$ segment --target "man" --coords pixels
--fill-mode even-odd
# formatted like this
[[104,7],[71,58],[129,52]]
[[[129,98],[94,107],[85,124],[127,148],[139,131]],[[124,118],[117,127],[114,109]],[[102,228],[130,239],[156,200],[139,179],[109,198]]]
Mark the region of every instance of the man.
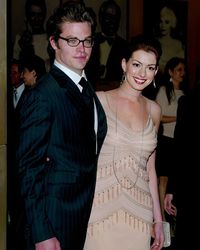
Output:
[[11,84],[13,88],[13,105],[15,109],[21,96],[24,90],[25,86],[23,82],[22,73],[22,66],[20,61],[15,59],[13,59],[13,61],[11,63]]
[[7,249],[10,250],[14,247],[21,250],[25,249],[24,244],[24,227],[20,226],[22,225],[23,217],[21,211],[22,211],[21,200],[19,192],[19,187],[16,176],[17,176],[15,164],[15,152],[16,150],[15,145],[16,131],[15,122],[16,110],[18,109],[20,101],[25,92],[25,85],[23,81],[22,75],[23,67],[21,61],[16,59],[12,59],[10,63],[10,77],[8,87],[8,103],[7,108],[8,112],[7,121],[8,125],[7,127],[8,131],[7,138],[8,143],[8,147],[7,156],[8,154],[7,163],[7,203],[8,217],[7,240]]
[[176,152],[175,153],[174,166],[174,171],[172,176],[169,176],[169,181],[167,189],[167,193],[164,202],[165,209],[168,214],[176,216],[176,231],[175,235],[176,245],[176,250],[189,249],[196,249],[199,244],[199,230],[193,229],[200,225],[199,211],[199,207],[196,203],[199,195],[199,176],[197,173],[200,166],[199,159],[199,148],[197,145],[200,140],[200,122],[199,118],[200,110],[200,89],[199,85],[190,95],[181,97],[179,100],[177,115],[177,121],[174,135]]
[[48,52],[48,44],[47,35],[44,27],[46,16],[47,10],[46,1],[44,0],[26,0],[25,3],[25,9],[26,29],[21,33],[23,34],[17,34],[15,39],[13,51],[13,57],[15,58],[19,58],[23,59],[25,57],[34,55],[34,54],[42,58],[45,62],[46,69],[49,70],[50,64],[49,60],[50,60]]
[[[47,29],[50,43],[55,52],[55,61],[50,71],[45,77],[41,78],[36,86],[28,91],[23,101],[19,119],[19,143],[17,153],[17,157],[21,187],[21,193],[24,200],[29,231],[27,249],[46,250],[82,250],[84,244],[88,220],[90,215],[94,192],[96,179],[97,160],[107,129],[106,117],[102,107],[96,95],[87,81],[83,87],[78,83],[82,78],[86,78],[84,68],[90,57],[93,43],[92,32],[93,20],[83,4],[67,1],[62,7],[58,8],[48,20]],[[93,102],[88,106],[86,95]]]
[[121,61],[125,54],[127,50],[127,41],[117,34],[119,28],[121,16],[121,10],[119,5],[115,1],[111,0],[106,0],[100,6],[98,15],[101,31],[96,34],[95,38],[95,42],[91,58],[87,67],[89,75],[97,85],[113,83],[114,82],[121,83],[123,73],[121,67]]

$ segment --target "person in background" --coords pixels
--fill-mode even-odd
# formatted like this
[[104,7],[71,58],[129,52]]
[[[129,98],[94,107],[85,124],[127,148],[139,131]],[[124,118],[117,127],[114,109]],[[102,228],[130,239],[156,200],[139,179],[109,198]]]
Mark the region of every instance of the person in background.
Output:
[[60,7],[57,8],[47,21],[47,32],[51,46],[55,51],[55,60],[49,73],[42,77],[33,88],[29,89],[23,100],[19,115],[18,128],[19,133],[16,153],[17,165],[22,197],[25,205],[27,228],[27,249],[44,250],[82,250],[84,243],[95,189],[97,161],[100,150],[107,131],[107,124],[104,111],[95,93],[86,78],[84,69],[90,57],[93,44],[92,31],[93,19],[84,4],[68,1]]
[[[15,86],[21,85],[15,88],[13,99],[14,103],[14,110],[9,109],[8,118],[8,153],[9,157],[8,162],[8,207],[9,217],[10,221],[8,225],[9,229],[8,234],[9,243],[8,244],[8,249],[10,250],[14,247],[21,250],[26,249],[25,239],[26,235],[25,215],[24,206],[23,200],[21,199],[20,192],[18,174],[17,174],[15,157],[16,147],[16,141],[18,130],[17,122],[19,118],[19,113],[22,107],[24,99],[28,89],[34,87],[40,78],[46,73],[45,64],[44,60],[43,60],[37,56],[34,55],[27,57],[22,61],[14,60],[13,59],[11,67],[11,83]],[[15,96],[15,95],[17,95],[17,101]],[[24,88],[19,88],[21,86]]]
[[134,249],[141,250],[150,250],[151,240],[152,225],[154,229],[154,239],[152,243],[151,249],[162,249],[164,240],[161,211],[159,201],[157,178],[155,168],[155,160],[157,140],[157,132],[159,127],[161,111],[158,104],[142,95],[143,89],[153,82],[158,69],[158,64],[161,51],[160,45],[158,41],[150,37],[140,35],[135,37],[130,45],[127,55],[122,59],[121,66],[124,73],[124,77],[121,86],[113,90],[96,92],[106,113],[108,126],[108,131],[99,157],[96,187],[92,210],[88,226],[87,235],[84,250],[119,250],[123,249],[130,250]]
[[47,9],[46,8],[46,4],[45,0],[26,0],[25,5],[25,11],[26,21],[25,19],[26,28],[23,32],[22,34],[17,34],[15,39],[13,51],[13,58],[19,59],[19,58],[23,59],[23,57],[27,57],[28,55],[32,56],[34,54],[42,58],[45,62],[46,70],[49,70],[50,64],[49,60],[50,62],[48,51],[48,41],[46,32],[44,26],[44,24],[46,16]]
[[25,86],[28,88],[34,87],[39,80],[46,72],[45,63],[43,59],[35,55],[32,55],[34,56],[24,58],[24,59],[22,62],[23,66],[23,70],[22,75]]
[[13,89],[13,105],[15,109],[21,96],[23,92],[25,87],[22,76],[22,66],[20,61],[15,59],[14,58],[11,62],[11,79],[10,77],[12,87]]
[[198,169],[200,165],[199,162],[199,148],[197,145],[200,140],[200,129],[199,131],[200,123],[199,117],[200,111],[200,89],[198,84],[189,94],[180,98],[178,103],[177,118],[175,129],[174,138],[176,150],[175,158],[173,159],[175,171],[169,177],[166,194],[164,201],[164,207],[166,212],[171,216],[176,216],[175,248],[176,250],[189,249],[197,249],[199,244],[199,230],[195,228],[198,227],[200,222],[199,211],[199,207],[196,202],[198,200],[199,192],[199,180]]
[[8,213],[7,234],[7,250],[11,250],[15,248],[21,250],[25,250],[25,246],[24,229],[23,225],[24,220],[20,194],[18,180],[17,182],[17,177],[15,161],[15,143],[16,133],[15,120],[16,110],[18,109],[19,103],[24,93],[25,87],[22,76],[23,67],[21,61],[16,59],[14,59],[9,62],[10,66],[10,73],[8,78],[8,82],[7,111],[7,171],[7,209]]
[[[162,50],[162,53],[159,64],[159,71],[156,77],[155,84],[154,86],[150,86],[144,90],[143,94],[149,98],[155,100],[158,92],[163,80],[163,76],[165,73],[165,68],[167,63],[171,58],[176,57],[184,59],[185,57],[185,52],[184,43],[183,32],[180,26],[180,21],[177,14],[178,7],[176,7],[174,1],[168,1],[163,5],[162,3],[158,13],[159,13],[157,23],[152,31],[160,42]],[[145,31],[148,32],[150,31]]]
[[115,1],[111,0],[105,0],[101,5],[99,9],[98,15],[101,31],[95,34],[95,41],[93,51],[89,62],[86,69],[91,80],[95,84],[94,89],[110,83],[116,83],[118,87],[121,80],[123,74],[122,70],[120,66],[121,61],[125,54],[127,47],[127,41],[123,38],[117,34],[119,28],[121,17],[121,10],[119,5]]
[[185,53],[183,43],[180,38],[178,34],[177,25],[177,21],[178,23],[177,17],[172,5],[170,4],[166,4],[161,8],[160,13],[159,32],[159,36],[158,38],[161,44],[162,50],[162,54],[160,59],[159,70],[161,74],[163,73],[167,62],[173,57],[178,57],[183,58],[185,57]]
[[179,98],[183,95],[187,93],[187,87],[188,85],[186,71],[186,64],[183,58],[173,57],[167,62],[163,79],[163,83],[158,92],[156,98],[157,103],[161,106],[162,113],[161,124],[159,134],[157,153],[156,163],[156,167],[159,183],[159,191],[160,197],[163,216],[166,220],[170,220],[172,226],[175,223],[174,218],[165,218],[164,207],[164,198],[169,174],[177,170],[174,169],[174,165],[172,162],[176,154],[177,150],[174,145],[174,131],[176,123],[176,118],[178,103]]

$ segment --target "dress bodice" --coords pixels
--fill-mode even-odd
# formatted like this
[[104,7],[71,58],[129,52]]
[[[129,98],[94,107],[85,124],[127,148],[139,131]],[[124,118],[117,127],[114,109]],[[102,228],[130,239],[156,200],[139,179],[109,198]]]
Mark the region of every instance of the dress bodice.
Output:
[[[147,161],[149,157],[155,149],[157,142],[157,137],[156,130],[154,125],[150,113],[147,122],[143,130],[134,130],[129,127],[121,121],[117,119],[116,115],[110,108],[107,102],[105,106],[104,104],[104,109],[106,113],[108,126],[108,131],[101,152],[99,159],[98,172],[97,178],[101,178],[102,173],[105,169],[105,165],[109,168],[114,169],[119,181],[125,178],[129,180],[131,184],[129,185],[133,185],[134,179],[138,177],[132,175],[138,175],[148,181],[148,175],[146,167]],[[131,181],[131,175],[133,179]]]

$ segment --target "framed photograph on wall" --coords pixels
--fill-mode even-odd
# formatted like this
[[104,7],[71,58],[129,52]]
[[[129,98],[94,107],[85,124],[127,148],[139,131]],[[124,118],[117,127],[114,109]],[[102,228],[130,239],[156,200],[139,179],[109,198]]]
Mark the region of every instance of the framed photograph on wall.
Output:
[[187,1],[183,0],[153,0],[155,1],[144,0],[144,32],[148,34],[152,34],[157,37],[161,44],[162,50],[162,54],[160,62],[160,71],[163,72],[166,63],[170,58],[175,57],[180,57],[185,58],[187,46],[187,12],[188,10],[187,5]]

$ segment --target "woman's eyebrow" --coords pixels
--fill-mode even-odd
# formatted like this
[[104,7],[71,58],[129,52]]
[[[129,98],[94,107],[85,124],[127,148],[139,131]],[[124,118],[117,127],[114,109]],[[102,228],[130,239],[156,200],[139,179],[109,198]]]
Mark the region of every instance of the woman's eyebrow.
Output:
[[132,58],[134,62],[135,61],[139,63],[147,66],[156,66],[156,64],[155,63],[149,64],[145,64],[140,61],[136,59]]

